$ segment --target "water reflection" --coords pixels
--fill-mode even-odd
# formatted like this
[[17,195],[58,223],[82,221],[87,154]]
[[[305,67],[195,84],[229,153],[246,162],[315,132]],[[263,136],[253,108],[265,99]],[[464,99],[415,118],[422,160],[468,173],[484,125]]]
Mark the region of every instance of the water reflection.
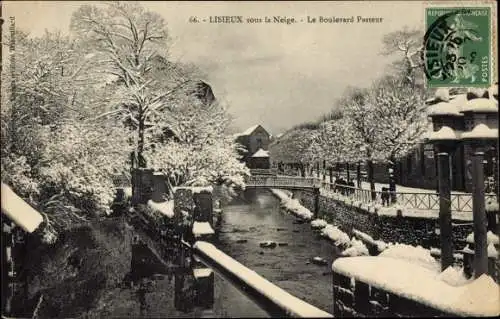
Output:
[[[189,249],[184,248],[175,250],[175,253],[171,253],[161,256],[162,261],[154,259],[155,254],[151,252],[148,246],[143,243],[136,242],[133,249],[133,261],[129,278],[128,290],[131,292],[130,296],[133,301],[123,300],[120,304],[120,308],[127,304],[136,305],[135,309],[128,312],[127,317],[195,317],[199,318],[222,317],[268,317],[267,313],[230,283],[221,278],[209,267],[192,255]],[[120,316],[126,309],[109,309],[107,314],[111,313],[114,316]]]

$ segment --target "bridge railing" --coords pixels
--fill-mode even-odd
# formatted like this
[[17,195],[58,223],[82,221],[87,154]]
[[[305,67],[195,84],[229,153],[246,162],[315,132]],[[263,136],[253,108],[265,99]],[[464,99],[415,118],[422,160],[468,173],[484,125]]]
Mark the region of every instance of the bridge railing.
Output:
[[246,183],[247,187],[280,187],[303,188],[309,188],[320,187],[320,182],[315,178],[310,177],[306,178],[290,176],[258,176],[250,176],[246,179]]
[[276,176],[277,174],[277,169],[250,169],[250,174],[253,175],[272,175]]
[[[395,192],[397,203],[408,208],[423,210],[439,210],[439,194],[431,192]],[[333,191],[351,197],[364,203],[369,203],[373,202],[372,197],[372,191],[368,189],[362,189],[350,186],[332,184],[327,182],[322,182],[322,188],[326,190]],[[452,211],[461,212],[472,212],[472,195],[467,193],[451,193],[451,207]],[[382,203],[382,191],[375,190],[374,193],[376,202]],[[492,200],[496,201],[496,194],[485,194],[485,200],[488,201]]]

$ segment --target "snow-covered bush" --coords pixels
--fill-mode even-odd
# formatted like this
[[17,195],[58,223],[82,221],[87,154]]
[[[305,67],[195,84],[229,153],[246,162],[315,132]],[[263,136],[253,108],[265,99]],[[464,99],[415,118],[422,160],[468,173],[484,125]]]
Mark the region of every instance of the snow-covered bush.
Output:
[[335,226],[330,224],[328,224],[322,229],[321,234],[322,236],[327,237],[333,241],[335,241],[334,242],[336,246],[345,247],[349,245],[350,241],[350,239],[348,235]]
[[350,247],[343,251],[342,254],[344,256],[348,256],[352,257],[359,256],[365,256],[369,255],[369,252],[367,248],[364,243],[360,240],[358,240],[353,237],[350,242]]
[[77,121],[63,124],[60,129],[52,132],[42,159],[47,165],[40,167],[40,179],[44,181],[41,191],[40,207],[42,211],[56,215],[63,211],[71,216],[79,218],[83,216],[94,216],[108,212],[114,197],[114,186],[112,180],[113,175],[126,170],[126,161],[130,150],[127,146],[125,136],[119,127],[108,127],[96,125],[88,125]]
[[327,221],[323,219],[316,219],[312,221],[311,222],[311,226],[314,228],[323,228],[327,226]]

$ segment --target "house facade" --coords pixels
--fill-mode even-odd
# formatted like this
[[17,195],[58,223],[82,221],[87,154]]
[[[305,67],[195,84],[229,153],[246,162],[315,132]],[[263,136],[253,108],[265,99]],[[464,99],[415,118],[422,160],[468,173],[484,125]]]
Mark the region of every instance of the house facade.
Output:
[[[466,94],[452,95],[446,103],[438,99],[429,100],[429,115],[434,116],[434,121],[429,129],[429,133],[438,131],[444,126],[451,127],[460,134],[464,132],[469,132],[479,125],[484,124],[488,129],[498,130],[498,96],[489,92],[480,97],[471,97]],[[438,185],[437,172],[437,159],[435,146],[428,141],[428,133],[413,151],[399,161],[396,166],[397,183],[404,186],[437,190]],[[451,186],[453,191],[472,192],[472,176],[470,172],[470,167],[472,159],[472,148],[470,144],[462,141],[457,143],[455,149],[451,154]],[[498,181],[498,139],[484,143],[484,172],[485,180]],[[387,177],[387,165],[382,165],[377,168],[380,177],[384,170]],[[388,182],[388,178],[379,178],[377,182]],[[491,188],[486,191],[495,191]]]
[[262,162],[265,161],[269,162],[269,156],[265,157],[261,156],[268,151],[271,140],[271,136],[267,130],[260,125],[254,125],[243,132],[236,135],[236,142],[242,145],[246,149],[242,154],[242,159],[247,165],[252,166],[252,156],[256,154],[259,156],[254,157],[259,164],[258,166],[268,166],[268,163],[264,165]]

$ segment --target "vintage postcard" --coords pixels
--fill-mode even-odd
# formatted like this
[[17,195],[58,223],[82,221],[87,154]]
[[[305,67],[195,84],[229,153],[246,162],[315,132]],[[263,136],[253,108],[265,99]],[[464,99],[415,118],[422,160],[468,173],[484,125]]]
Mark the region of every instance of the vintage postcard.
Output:
[[5,1],[0,1],[1,15],[1,126],[2,318],[375,317],[496,317],[500,316],[498,84],[497,1]]

